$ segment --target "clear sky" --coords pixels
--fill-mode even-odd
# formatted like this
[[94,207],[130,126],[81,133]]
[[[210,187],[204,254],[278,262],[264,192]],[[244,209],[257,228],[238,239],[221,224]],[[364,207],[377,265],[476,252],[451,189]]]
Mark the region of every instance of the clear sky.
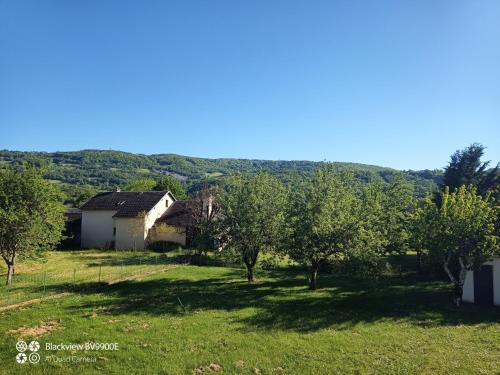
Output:
[[146,1],[104,0],[0,0],[0,148],[15,150],[44,150],[113,149],[144,153],[176,153],[190,156],[349,161],[407,169],[439,168],[445,165],[452,152],[475,141],[488,145],[487,159],[500,162],[500,0],[397,0],[391,1],[323,0],[178,0]]

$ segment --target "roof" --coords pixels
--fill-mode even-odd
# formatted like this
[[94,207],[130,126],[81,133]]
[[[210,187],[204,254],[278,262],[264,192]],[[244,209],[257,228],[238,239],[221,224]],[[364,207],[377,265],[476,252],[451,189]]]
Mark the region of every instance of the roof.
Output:
[[175,226],[180,226],[184,227],[188,225],[190,217],[189,212],[189,201],[175,201],[167,210],[161,217],[156,220],[155,224],[163,223],[168,225]]
[[144,211],[149,212],[166,194],[170,194],[174,200],[175,199],[170,192],[160,191],[154,191],[150,192],[106,192],[98,194],[91,199],[80,208],[83,210],[115,210],[117,211],[114,217],[137,217],[140,212]]
[[77,208],[68,208],[66,212],[65,213],[66,221],[73,221],[80,220],[82,215],[81,210]]

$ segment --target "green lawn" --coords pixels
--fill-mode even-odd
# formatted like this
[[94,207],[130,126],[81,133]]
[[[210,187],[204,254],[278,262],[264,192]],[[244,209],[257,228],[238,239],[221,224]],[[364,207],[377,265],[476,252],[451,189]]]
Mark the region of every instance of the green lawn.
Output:
[[[385,279],[379,283],[322,275],[320,281],[321,289],[315,292],[306,291],[304,275],[293,271],[258,272],[258,283],[247,285],[243,279],[244,273],[242,269],[223,267],[200,267],[183,265],[162,271],[156,263],[135,265],[144,277],[110,285],[92,280],[70,283],[52,283],[46,287],[47,294],[68,291],[74,294],[18,309],[1,312],[0,373],[90,374],[101,373],[182,374],[220,372],[232,374],[380,374],[500,374],[500,309],[466,305],[458,310],[451,306],[447,285],[437,282],[418,282],[411,277]],[[67,272],[70,262],[80,262],[81,271],[94,272],[95,257],[108,259],[108,267],[119,269],[119,258],[134,259],[134,254],[83,252],[51,253],[48,264]],[[118,352],[74,351],[47,352],[45,343],[64,344],[86,342],[118,342]],[[40,364],[17,364],[15,344],[20,337],[28,341],[36,337],[42,345]],[[47,358],[52,354],[60,358],[87,356],[97,358],[93,363],[48,363]],[[24,271],[37,272],[34,265]],[[171,265],[174,260],[169,258],[163,265]]]
[[[64,289],[68,290],[73,286],[78,286],[82,284],[96,282],[109,282],[162,269],[173,261],[175,257],[151,252],[113,251],[104,252],[103,251],[88,251],[53,252],[45,259],[36,261],[20,262],[16,268],[12,288],[6,288],[2,285],[0,289],[0,307],[24,301],[49,295],[57,290],[53,286],[60,288],[64,284]],[[3,261],[0,265],[0,281],[3,285],[6,271]]]

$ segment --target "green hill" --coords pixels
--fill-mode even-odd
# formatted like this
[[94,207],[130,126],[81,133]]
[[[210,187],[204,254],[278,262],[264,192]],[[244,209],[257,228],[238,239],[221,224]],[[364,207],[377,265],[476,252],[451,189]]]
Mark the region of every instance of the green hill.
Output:
[[[185,183],[190,190],[197,189],[201,183],[217,179],[225,175],[236,172],[255,172],[264,170],[282,177],[285,181],[310,174],[322,163],[310,161],[283,161],[236,159],[210,159],[168,154],[147,155],[107,150],[87,150],[68,152],[26,152],[2,150],[0,154],[0,166],[10,164],[16,165],[25,162],[42,163],[48,166],[47,178],[65,184],[82,186],[86,185],[95,187],[102,190],[111,189],[124,185],[133,180],[147,177],[156,178],[166,174],[172,175]],[[375,176],[379,176],[388,181],[398,175],[402,175],[407,179],[415,184],[417,194],[422,195],[433,189],[440,180],[441,171],[403,171],[371,165],[352,163],[335,162],[334,164],[340,169],[353,171],[359,178],[366,180]]]

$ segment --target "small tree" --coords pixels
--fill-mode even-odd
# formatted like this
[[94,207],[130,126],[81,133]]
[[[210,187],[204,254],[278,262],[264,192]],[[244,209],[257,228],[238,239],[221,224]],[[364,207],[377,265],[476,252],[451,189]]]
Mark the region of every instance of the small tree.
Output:
[[65,209],[61,202],[62,196],[56,185],[43,179],[41,170],[28,166],[17,169],[8,168],[0,171],[0,253],[8,268],[7,277],[7,285],[11,285],[17,259],[33,257],[39,252],[53,247],[60,241],[65,222],[64,213]]
[[373,251],[381,256],[397,253],[403,253],[407,250],[409,238],[409,233],[408,229],[411,217],[411,209],[414,201],[412,186],[402,179],[398,177],[388,184],[380,180],[375,180],[370,182],[362,188],[361,201],[361,208],[359,214],[359,218],[362,229],[361,233],[363,238],[364,247],[369,246]]
[[423,257],[428,255],[428,245],[431,234],[435,230],[434,215],[434,210],[430,210],[428,206],[432,204],[432,198],[428,197],[422,201],[416,201],[414,204],[413,210],[409,225],[409,243],[412,249],[416,252],[417,262],[417,272],[422,275],[423,272]]
[[287,250],[288,255],[295,260],[309,266],[309,287],[312,291],[317,288],[317,275],[321,265],[329,260],[335,255],[346,254],[355,243],[359,233],[359,227],[357,215],[359,204],[359,199],[355,193],[353,177],[346,173],[335,173],[331,168],[324,168],[316,172],[312,180],[308,181],[302,191],[294,191],[292,199],[290,221],[291,230],[289,246]]
[[220,192],[217,188],[212,188],[205,186],[202,190],[194,195],[187,203],[187,222],[188,235],[191,240],[191,245],[195,251],[194,263],[200,264],[204,255],[209,250],[214,249],[218,246],[217,239],[219,232],[220,218],[220,206],[218,197]]
[[182,200],[187,199],[187,194],[185,189],[183,185],[175,178],[171,176],[165,176],[156,182],[156,184],[152,190],[159,191],[170,191],[177,199]]
[[422,237],[421,242],[426,244],[432,254],[441,260],[444,269],[450,280],[454,285],[454,301],[457,306],[461,305],[463,288],[467,271],[480,267],[483,263],[499,253],[499,247],[498,238],[494,233],[497,214],[496,209],[488,196],[484,198],[476,194],[476,188],[472,186],[467,187],[462,186],[452,193],[447,189],[441,194],[441,203],[439,207],[430,199],[426,199],[422,208],[417,211],[417,216],[421,228],[427,228],[426,232],[422,231]]
[[268,173],[261,172],[252,177],[239,175],[231,176],[227,181],[224,191],[221,195],[219,200],[222,210],[220,223],[225,237],[224,242],[226,249],[234,249],[239,253],[247,269],[247,276],[248,282],[254,282],[254,267],[261,251],[275,249],[281,246],[281,242],[285,225],[285,210],[287,202],[287,193],[282,183]]
[[145,179],[141,179],[135,180],[126,185],[124,189],[126,191],[139,192],[143,192],[152,191],[155,187],[157,183],[154,179],[148,178],[143,178]]

